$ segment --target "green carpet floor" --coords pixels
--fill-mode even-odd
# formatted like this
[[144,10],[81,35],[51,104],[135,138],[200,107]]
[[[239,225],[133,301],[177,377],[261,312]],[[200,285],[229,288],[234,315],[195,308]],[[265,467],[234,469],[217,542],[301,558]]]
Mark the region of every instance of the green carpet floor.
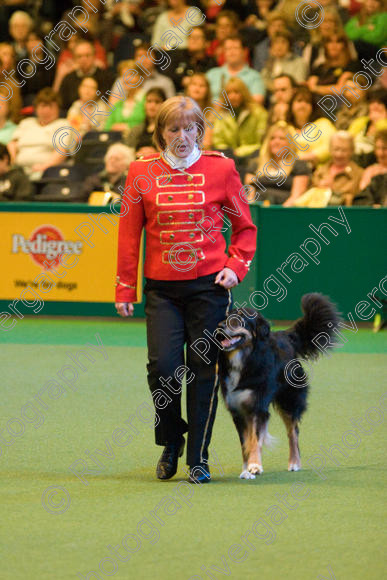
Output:
[[[0,418],[0,501],[1,507],[0,580],[141,579],[180,580],[218,578],[285,580],[328,579],[383,580],[385,504],[385,425],[381,398],[385,390],[386,334],[362,330],[344,333],[348,342],[331,357],[314,364],[310,407],[302,423],[300,440],[304,469],[297,473],[287,473],[287,438],[281,422],[274,413],[269,432],[277,438],[276,446],[264,453],[264,474],[253,481],[240,481],[240,448],[231,419],[220,401],[211,447],[213,482],[207,486],[191,486],[185,482],[185,464],[181,460],[177,476],[168,482],[158,482],[153,474],[160,450],[153,443],[152,422],[145,373],[146,356],[144,322],[129,321],[32,318],[20,321],[13,331],[0,334],[3,402]],[[72,358],[86,342],[100,347],[92,352],[93,360],[82,359],[77,378],[71,370]],[[337,448],[332,460],[323,452],[332,446],[340,446],[345,456]],[[369,419],[355,426],[351,421],[365,418]]]

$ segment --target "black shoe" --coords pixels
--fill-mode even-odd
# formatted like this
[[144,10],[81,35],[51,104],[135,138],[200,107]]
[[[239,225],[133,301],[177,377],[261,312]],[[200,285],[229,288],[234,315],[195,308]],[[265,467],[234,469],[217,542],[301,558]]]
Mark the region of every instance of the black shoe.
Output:
[[175,475],[177,470],[178,460],[183,454],[185,443],[185,439],[182,437],[180,442],[176,443],[171,443],[166,445],[160,458],[158,462],[156,470],[156,474],[159,479],[169,479]]
[[200,463],[191,468],[190,466],[188,482],[198,484],[208,483],[211,481],[211,477],[209,468],[208,464]]

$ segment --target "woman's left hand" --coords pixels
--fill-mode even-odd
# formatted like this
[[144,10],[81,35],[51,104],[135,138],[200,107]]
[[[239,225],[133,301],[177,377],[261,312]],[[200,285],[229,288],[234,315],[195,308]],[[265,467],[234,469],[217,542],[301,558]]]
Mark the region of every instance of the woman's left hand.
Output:
[[231,269],[226,267],[217,274],[215,281],[215,283],[220,285],[227,289],[237,286],[239,282],[238,278],[235,272]]

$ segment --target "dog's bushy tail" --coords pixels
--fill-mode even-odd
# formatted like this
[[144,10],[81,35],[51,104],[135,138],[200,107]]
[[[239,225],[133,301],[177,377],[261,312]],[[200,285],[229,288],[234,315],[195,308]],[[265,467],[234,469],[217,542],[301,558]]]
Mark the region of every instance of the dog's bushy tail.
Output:
[[294,326],[289,331],[289,335],[294,345],[297,355],[306,359],[312,359],[318,357],[321,351],[313,341],[320,333],[326,333],[331,339],[334,335],[333,330],[337,325],[340,320],[340,316],[335,306],[327,297],[317,293],[310,293],[303,296],[301,302],[302,309],[304,316],[295,322]]

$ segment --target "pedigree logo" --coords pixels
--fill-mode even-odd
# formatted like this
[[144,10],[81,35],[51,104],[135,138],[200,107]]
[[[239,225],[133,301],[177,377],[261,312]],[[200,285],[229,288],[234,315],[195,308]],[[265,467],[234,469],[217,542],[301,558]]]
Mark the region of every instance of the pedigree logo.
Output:
[[81,255],[84,242],[65,240],[63,235],[59,229],[51,225],[41,225],[31,234],[30,239],[26,239],[22,234],[12,234],[12,253],[16,254],[21,252],[30,255],[34,262],[44,269],[49,270],[58,265],[62,254],[72,254]]

